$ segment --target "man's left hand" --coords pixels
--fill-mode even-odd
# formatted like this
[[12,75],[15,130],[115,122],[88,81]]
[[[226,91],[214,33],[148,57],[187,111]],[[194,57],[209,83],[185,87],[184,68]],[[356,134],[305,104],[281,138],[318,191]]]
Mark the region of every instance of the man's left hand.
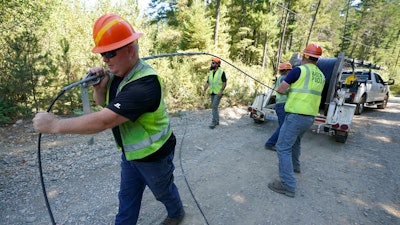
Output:
[[54,124],[56,121],[55,115],[52,113],[47,112],[43,111],[39,111],[35,116],[32,121],[33,121],[33,126],[36,132],[39,133],[53,133],[52,131],[54,127]]

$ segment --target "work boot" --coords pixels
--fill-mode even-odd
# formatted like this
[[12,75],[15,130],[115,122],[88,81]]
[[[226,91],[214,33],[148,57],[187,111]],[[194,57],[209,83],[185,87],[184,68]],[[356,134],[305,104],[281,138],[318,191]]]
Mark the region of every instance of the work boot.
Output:
[[295,193],[294,191],[290,191],[283,187],[281,181],[277,180],[272,181],[274,182],[268,184],[268,188],[275,192],[286,195],[286,196],[291,197],[295,197]]
[[217,124],[214,122],[212,122],[209,126],[210,129],[214,129],[215,128]]
[[183,210],[182,209],[182,213],[179,217],[175,218],[171,218],[167,216],[160,224],[161,225],[176,225],[180,224],[183,219],[185,215],[185,211]]
[[265,149],[271,150],[272,151],[276,151],[276,147],[275,146],[271,146],[265,145]]

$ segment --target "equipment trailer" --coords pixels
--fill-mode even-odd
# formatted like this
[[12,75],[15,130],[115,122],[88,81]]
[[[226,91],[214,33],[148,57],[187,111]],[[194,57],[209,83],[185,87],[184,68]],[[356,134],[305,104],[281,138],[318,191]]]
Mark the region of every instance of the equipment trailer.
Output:
[[[344,61],[344,53],[340,53],[337,58],[319,58],[317,65],[325,76],[326,80],[322,95],[320,107],[320,114],[315,117],[314,124],[318,129],[312,130],[317,133],[321,133],[333,136],[337,142],[345,143],[347,139],[356,106],[352,104],[345,103],[346,90],[342,90],[339,84],[341,74]],[[278,120],[274,110],[275,102],[273,90],[268,90],[266,94],[257,95],[252,105],[248,107],[248,110],[255,123],[261,123],[267,120]],[[295,54],[290,61],[293,66],[299,66],[301,62],[299,54]]]

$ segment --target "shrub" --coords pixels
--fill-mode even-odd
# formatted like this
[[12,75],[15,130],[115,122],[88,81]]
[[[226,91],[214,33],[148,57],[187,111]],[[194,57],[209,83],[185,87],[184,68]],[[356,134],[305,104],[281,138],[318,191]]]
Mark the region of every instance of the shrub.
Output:
[[400,96],[400,84],[398,84],[390,86],[391,95],[394,96]]
[[1,97],[0,98],[0,125],[1,125],[12,122],[12,118],[17,114],[18,114],[18,107],[14,105],[13,104],[11,101],[7,101],[7,100]]

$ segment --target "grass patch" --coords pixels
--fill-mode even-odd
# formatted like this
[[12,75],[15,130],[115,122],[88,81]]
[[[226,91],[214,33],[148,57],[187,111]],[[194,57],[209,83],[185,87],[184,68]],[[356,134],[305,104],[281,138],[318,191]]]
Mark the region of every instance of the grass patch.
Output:
[[390,86],[390,91],[392,96],[400,97],[400,84],[398,84]]

